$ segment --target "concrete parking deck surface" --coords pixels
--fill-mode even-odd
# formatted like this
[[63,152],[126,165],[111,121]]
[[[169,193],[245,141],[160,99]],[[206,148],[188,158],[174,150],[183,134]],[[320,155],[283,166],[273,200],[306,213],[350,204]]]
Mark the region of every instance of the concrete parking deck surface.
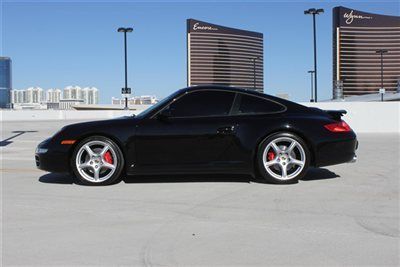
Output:
[[360,144],[357,164],[346,164],[311,170],[303,181],[293,185],[271,185],[249,181],[251,177],[231,176],[199,176],[129,177],[117,185],[104,187],[90,187],[73,184],[67,175],[50,174],[37,170],[34,163],[34,150],[37,143],[52,134],[66,122],[2,122],[1,160],[2,204],[2,265],[120,265],[147,266],[234,265],[238,266],[253,265],[399,265],[399,135],[359,135]]

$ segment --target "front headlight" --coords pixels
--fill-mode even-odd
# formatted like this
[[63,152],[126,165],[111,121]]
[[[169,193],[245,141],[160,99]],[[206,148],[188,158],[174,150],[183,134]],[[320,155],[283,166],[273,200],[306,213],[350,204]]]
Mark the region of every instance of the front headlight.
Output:
[[36,149],[36,153],[38,154],[42,154],[47,152],[49,150],[46,148],[41,148],[37,147]]

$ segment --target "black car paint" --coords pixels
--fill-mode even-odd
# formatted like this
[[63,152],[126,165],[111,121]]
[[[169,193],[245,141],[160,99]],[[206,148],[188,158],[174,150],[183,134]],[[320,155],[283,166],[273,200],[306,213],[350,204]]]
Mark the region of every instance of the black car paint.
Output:
[[[352,161],[358,143],[354,132],[332,133],[323,126],[341,119],[336,112],[329,113],[319,109],[306,107],[286,100],[248,90],[229,87],[213,86],[200,86],[178,90],[171,99],[175,99],[189,92],[200,90],[229,90],[236,93],[242,93],[262,97],[281,104],[285,107],[280,113],[252,115],[239,115],[231,114],[227,116],[187,118],[166,118],[158,114],[170,103],[167,101],[156,109],[146,112],[141,116],[130,116],[108,120],[79,123],[66,126],[52,137],[41,143],[38,147],[49,149],[46,153],[37,153],[36,157],[38,168],[52,172],[71,172],[71,166],[70,158],[78,142],[89,136],[100,135],[110,138],[121,148],[125,158],[125,169],[127,174],[198,173],[240,173],[253,174],[255,170],[255,160],[258,147],[263,140],[273,133],[282,132],[291,132],[302,138],[306,143],[312,155],[311,166],[319,167]],[[79,140],[73,145],[61,145],[61,140]]]

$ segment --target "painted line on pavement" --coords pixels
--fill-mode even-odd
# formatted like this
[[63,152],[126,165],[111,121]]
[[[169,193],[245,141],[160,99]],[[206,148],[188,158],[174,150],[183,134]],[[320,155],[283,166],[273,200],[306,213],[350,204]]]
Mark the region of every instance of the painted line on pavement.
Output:
[[7,169],[0,169],[1,172],[4,173],[9,173],[13,172],[11,173],[20,172],[24,173],[31,172],[46,172],[38,169],[15,169],[9,168]]

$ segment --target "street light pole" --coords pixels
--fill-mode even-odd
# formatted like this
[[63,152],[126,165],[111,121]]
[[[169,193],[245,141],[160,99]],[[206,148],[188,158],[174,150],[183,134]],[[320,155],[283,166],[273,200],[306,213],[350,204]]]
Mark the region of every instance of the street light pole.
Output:
[[313,76],[314,72],[315,71],[311,70],[307,72],[311,74],[311,95],[310,102],[314,102],[314,99],[313,90],[314,92],[313,87]]
[[316,20],[315,15],[317,15],[323,13],[324,11],[323,9],[319,9],[311,8],[303,12],[307,15],[310,14],[313,16],[313,31],[314,55],[314,78],[315,96],[315,102],[317,102],[317,57],[316,38]]
[[256,89],[256,60],[260,59],[260,57],[259,56],[255,57],[251,58],[251,59],[253,62],[253,87],[255,91]]
[[130,94],[130,88],[128,88],[128,80],[127,75],[128,77],[127,70],[127,34],[128,32],[132,32],[134,30],[131,28],[118,28],[117,32],[123,32],[124,34],[124,43],[125,61],[125,86],[122,90],[122,93],[125,94],[125,108],[123,109],[127,110],[129,109],[128,106],[128,99],[127,94]]
[[[383,84],[383,54],[388,52],[388,50],[380,49],[375,51],[377,52],[376,53],[380,54],[381,64],[381,89],[384,89]],[[383,101],[383,94],[381,91],[381,101]]]

